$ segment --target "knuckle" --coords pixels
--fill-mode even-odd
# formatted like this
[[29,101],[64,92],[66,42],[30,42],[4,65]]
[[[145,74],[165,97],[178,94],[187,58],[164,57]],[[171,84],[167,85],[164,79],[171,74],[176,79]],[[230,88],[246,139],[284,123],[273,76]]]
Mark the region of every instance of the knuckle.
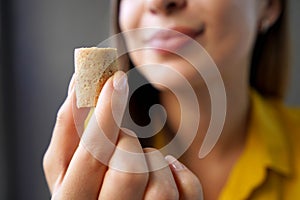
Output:
[[145,199],[148,200],[153,199],[170,200],[174,200],[179,199],[179,193],[177,189],[178,188],[171,187],[167,187],[155,186],[157,187],[153,187],[149,190],[147,190],[146,197]]
[[56,154],[55,150],[53,150],[54,148],[49,146],[44,155],[43,154],[42,163],[43,169],[46,174],[49,173],[53,173],[51,172],[56,171],[60,170],[60,171],[64,170],[67,164],[65,160],[61,158],[60,157],[60,156]]
[[55,158],[58,156],[54,156],[49,149],[48,149],[44,155],[42,159],[42,165],[44,173],[46,177],[46,178],[53,177],[51,178],[59,176],[57,175],[65,172],[67,167],[67,163],[62,161],[58,159]]
[[87,144],[80,143],[78,147],[77,146],[77,151],[78,151],[76,156],[74,156],[82,162],[85,163],[92,169],[98,170],[103,167],[106,167],[98,158],[93,152],[90,148],[89,150],[85,145]]
[[188,187],[188,186],[193,187],[201,187],[201,185],[199,179],[195,176],[190,176],[183,178],[182,182],[183,184],[184,185]]
[[56,176],[53,169],[53,162],[50,157],[48,151],[44,154],[42,162],[44,174],[46,179],[46,181],[51,193],[53,192],[54,184],[56,180]]
[[144,173],[142,174],[131,174],[127,180],[128,183],[131,184],[138,186],[139,185],[145,185],[146,187],[148,180],[148,174]]
[[199,199],[202,195],[202,188],[201,184],[199,180],[196,176],[192,175],[190,176],[186,176],[181,178],[180,182],[186,193],[189,197],[193,197],[193,199]]
[[42,160],[42,164],[44,172],[47,173],[49,171],[50,163],[51,163],[50,160],[49,154],[48,150],[47,150],[44,155]]
[[126,185],[129,185],[134,188],[145,187],[147,186],[149,176],[148,173],[136,173],[122,172],[114,170],[109,170],[111,174],[112,179],[114,182]]
[[70,106],[68,101],[65,101],[58,111],[56,115],[56,125],[60,125],[65,123],[69,121],[71,118],[72,113],[72,109],[71,106]]
[[152,199],[169,200],[174,200],[179,199],[179,193],[177,187],[170,183],[166,181],[164,182],[158,183],[147,189],[146,195],[146,199]]
[[66,120],[67,116],[66,118],[66,112],[64,112],[63,106],[57,113],[56,118],[56,124],[61,125],[59,124],[63,124]]
[[172,188],[168,188],[168,190],[165,190],[163,194],[161,194],[162,198],[162,199],[169,200],[174,200],[179,199],[179,194],[178,190],[173,187]]

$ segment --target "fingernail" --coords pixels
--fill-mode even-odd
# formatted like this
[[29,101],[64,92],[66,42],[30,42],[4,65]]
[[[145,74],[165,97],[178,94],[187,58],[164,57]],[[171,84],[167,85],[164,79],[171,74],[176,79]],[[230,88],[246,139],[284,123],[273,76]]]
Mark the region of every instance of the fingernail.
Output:
[[113,85],[116,90],[120,91],[125,90],[125,89],[127,86],[127,76],[124,72],[120,71],[119,71],[115,73],[114,76]]
[[172,167],[173,168],[177,171],[180,171],[186,169],[186,167],[175,158],[173,156],[169,155],[168,154],[165,158],[167,161]]
[[68,87],[68,94],[69,96],[74,88],[75,82],[75,74],[73,74]]

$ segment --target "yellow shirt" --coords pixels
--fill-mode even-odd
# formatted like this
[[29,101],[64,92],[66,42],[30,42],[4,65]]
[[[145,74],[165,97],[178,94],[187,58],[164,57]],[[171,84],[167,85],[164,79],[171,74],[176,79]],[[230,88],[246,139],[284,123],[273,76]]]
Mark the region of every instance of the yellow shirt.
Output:
[[259,200],[275,200],[279,199],[286,200],[295,200],[300,199],[300,110],[286,108],[282,103],[264,99],[255,92],[252,92],[252,110],[248,135],[245,148],[241,156],[233,168],[226,184],[223,189],[219,198],[221,200],[240,200],[244,199]]
[[[249,128],[245,149],[234,167],[219,197],[220,200],[243,200],[247,199],[254,200],[300,200],[300,109],[288,109],[280,102],[272,101],[264,99],[254,91],[252,91],[252,110]],[[163,144],[161,136],[158,142]],[[90,112],[89,119],[92,112]]]

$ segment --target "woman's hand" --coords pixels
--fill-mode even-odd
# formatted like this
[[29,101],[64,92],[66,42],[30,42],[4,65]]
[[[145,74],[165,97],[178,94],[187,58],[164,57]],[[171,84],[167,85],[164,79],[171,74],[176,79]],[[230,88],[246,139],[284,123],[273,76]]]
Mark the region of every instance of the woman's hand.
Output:
[[[98,103],[94,113],[94,121],[91,121],[80,139],[78,132],[83,131],[84,121],[88,113],[87,109],[77,109],[74,102],[75,97],[74,90],[71,83],[71,88],[68,96],[57,115],[57,119],[52,138],[43,160],[44,170],[48,185],[53,199],[127,199],[202,199],[202,195],[201,186],[197,177],[181,163],[171,156],[164,157],[156,149],[142,149],[138,139],[129,130],[123,129],[119,130],[121,118],[118,113],[123,115],[128,95],[128,89],[127,80],[123,72],[117,72],[114,76],[107,81],[100,95]],[[151,170],[158,162],[165,163],[166,167],[153,171]],[[99,135],[99,126],[103,131],[105,137]],[[113,115],[111,104],[114,98],[113,104],[115,109]],[[155,153],[148,157],[148,153],[155,151]],[[109,145],[104,138],[111,140]],[[134,173],[135,170],[140,173]]]

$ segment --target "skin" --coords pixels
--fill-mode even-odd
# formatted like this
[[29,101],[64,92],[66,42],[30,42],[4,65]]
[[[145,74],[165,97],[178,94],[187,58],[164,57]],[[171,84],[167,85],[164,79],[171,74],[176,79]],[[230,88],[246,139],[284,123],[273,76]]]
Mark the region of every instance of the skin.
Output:
[[[133,153],[151,152],[155,149],[142,149],[137,138],[123,132],[113,120],[111,112],[112,93],[116,93],[118,98],[124,101],[118,101],[119,114],[122,114],[128,94],[127,80],[122,72],[117,73],[107,81],[101,93],[94,113],[97,119],[97,124],[105,130],[105,134],[115,146],[111,148],[102,145],[91,154],[84,142],[80,140],[78,133],[78,127],[83,127],[85,117],[88,111],[84,109],[76,109],[75,102],[74,81],[71,81],[68,96],[57,114],[57,120],[50,143],[43,160],[44,171],[53,199],[201,199],[203,189],[205,199],[217,199],[232,167],[236,161],[243,149],[246,133],[247,119],[249,106],[248,85],[248,73],[251,52],[255,38],[263,19],[268,18],[270,25],[275,22],[280,12],[279,0],[168,0],[164,1],[160,0],[122,0],[120,10],[120,26],[122,31],[152,26],[160,27],[178,23],[194,27],[204,24],[205,32],[201,37],[195,39],[207,50],[218,66],[224,82],[228,97],[227,102],[227,117],[222,135],[212,152],[206,157],[200,160],[197,156],[210,116],[209,105],[209,95],[205,89],[205,85],[200,76],[183,60],[171,54],[143,51],[129,55],[136,66],[153,62],[169,65],[184,76],[191,84],[197,95],[201,109],[201,120],[197,136],[192,144],[182,157],[180,162],[173,158],[166,159],[160,154],[156,154],[156,159],[150,159],[146,156],[133,163],[129,161],[123,163],[127,168],[137,167],[148,167],[158,160],[166,163],[167,167],[152,172],[138,173],[123,172],[109,167],[105,164],[114,159],[120,159],[113,150],[117,147]],[[180,120],[179,105],[174,96],[166,89],[158,87],[162,92],[161,100],[168,113],[168,122],[172,128],[177,127]],[[85,141],[95,141],[96,137],[92,133],[98,129],[92,126],[84,132]],[[168,83],[176,87],[176,79],[170,78]],[[171,12],[165,2],[174,3]],[[183,109],[192,111],[187,102]],[[101,162],[94,156],[104,158],[105,162]]]

